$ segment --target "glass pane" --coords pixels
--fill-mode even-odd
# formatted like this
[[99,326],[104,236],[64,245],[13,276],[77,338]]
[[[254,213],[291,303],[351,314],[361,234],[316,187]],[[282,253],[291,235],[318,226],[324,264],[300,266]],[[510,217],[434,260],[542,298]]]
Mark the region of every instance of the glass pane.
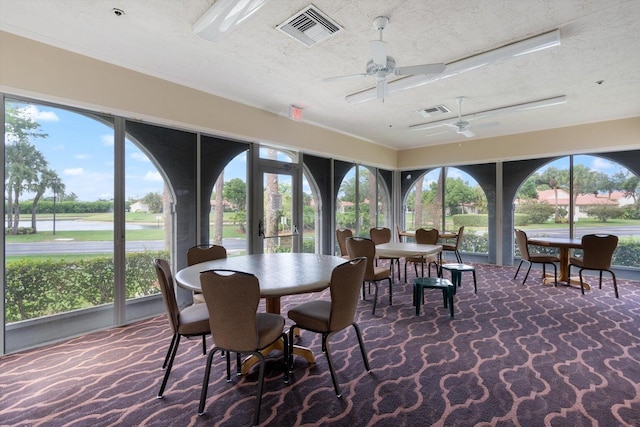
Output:
[[293,236],[297,231],[295,226],[292,221],[293,217],[292,188],[292,176],[287,174],[263,173],[264,205],[264,253],[287,252],[292,252]]
[[320,214],[320,203],[315,188],[310,185],[309,179],[305,171],[303,175],[303,191],[302,195],[303,199],[302,203],[303,207],[303,225],[302,229],[303,235],[303,243],[302,252],[307,253],[315,253],[320,252],[320,248],[318,247],[320,226],[319,222]]
[[[114,136],[112,120],[104,117],[80,114],[60,108],[9,100],[6,104],[6,155],[5,159],[6,205],[5,261],[6,277],[6,319],[9,323],[92,307],[112,304],[114,291],[113,260],[113,216]],[[106,325],[85,325],[90,328]]]
[[355,183],[356,168],[354,167],[349,170],[345,176],[339,188],[336,203],[336,225],[338,229],[351,229],[356,234],[355,230],[357,225],[356,216],[356,181]]
[[145,153],[135,144],[131,140],[125,139],[125,174],[126,268],[126,298],[129,300],[159,293],[155,271],[152,267],[154,258],[164,258],[170,261],[171,234],[171,193],[164,183],[163,177]]
[[[488,253],[488,220],[487,201],[484,191],[473,177],[459,169],[450,167],[445,169],[446,173],[445,194],[445,232],[457,232],[461,226],[465,226],[460,248],[460,252],[483,253]],[[454,244],[456,240],[452,239],[450,243]]]
[[265,159],[277,160],[278,162],[295,163],[299,160],[295,153],[277,149],[269,147],[260,147],[259,152],[259,157]]
[[359,214],[358,216],[360,224],[358,232],[359,236],[369,237],[369,230],[376,226],[377,206],[376,207],[377,195],[377,181],[373,170],[367,167],[359,166],[358,170],[359,182],[358,188],[359,192],[358,196],[359,204]]
[[[247,153],[243,152],[228,163],[223,172],[218,178],[211,197],[210,231],[211,243],[224,246],[227,250],[227,256],[245,255],[247,251],[246,215],[247,195],[246,161]],[[224,207],[219,211],[218,206]]]
[[563,157],[547,164],[536,171],[522,184],[516,196],[515,205],[515,214],[514,223],[516,227],[525,230],[529,237],[569,237],[569,214],[570,210],[569,177],[570,161],[569,157]]
[[617,163],[600,157],[588,155],[578,155],[573,157],[574,173],[574,193],[575,212],[574,223],[574,237],[579,238],[586,234],[613,234],[618,236],[619,240],[618,247],[614,253],[613,265],[637,266],[636,260],[640,258],[637,243],[640,239],[640,217],[639,206],[637,201],[640,194],[640,183],[638,177],[626,168]]
[[440,229],[442,222],[442,183],[440,179],[442,169],[438,168],[423,175],[413,186],[408,192],[406,198],[406,209],[404,221],[406,230],[413,231],[419,228],[435,228]]

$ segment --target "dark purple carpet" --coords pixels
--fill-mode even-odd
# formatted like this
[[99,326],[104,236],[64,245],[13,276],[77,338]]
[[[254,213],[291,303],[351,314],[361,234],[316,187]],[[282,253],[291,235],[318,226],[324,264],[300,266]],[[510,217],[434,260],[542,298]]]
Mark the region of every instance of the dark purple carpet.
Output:
[[[426,300],[421,317],[415,316],[410,285],[395,284],[393,306],[388,305],[387,286],[382,286],[376,316],[371,315],[371,296],[359,305],[358,318],[373,371],[365,372],[353,330],[335,335],[330,344],[343,396],[336,399],[319,336],[303,331],[299,342],[314,349],[318,361],[315,367],[296,357],[292,383],[283,384],[279,353],[273,353],[268,360],[260,424],[280,426],[584,426],[640,426],[640,282],[619,281],[620,298],[616,300],[610,280],[583,296],[577,288],[542,286],[539,272],[532,272],[526,285],[511,280],[516,268],[477,265],[478,293],[474,294],[470,274],[463,274],[463,283],[455,298],[455,319],[450,320],[439,291],[425,289]],[[0,358],[0,426],[132,426],[249,425],[252,419],[257,373],[226,383],[223,359],[215,358],[205,417],[197,414],[205,357],[201,355],[201,340],[182,340],[164,399],[156,399],[163,373],[161,367],[170,338],[167,319],[159,317],[136,324],[76,338],[56,345]],[[293,296],[283,300],[283,314],[292,305],[327,294]]]

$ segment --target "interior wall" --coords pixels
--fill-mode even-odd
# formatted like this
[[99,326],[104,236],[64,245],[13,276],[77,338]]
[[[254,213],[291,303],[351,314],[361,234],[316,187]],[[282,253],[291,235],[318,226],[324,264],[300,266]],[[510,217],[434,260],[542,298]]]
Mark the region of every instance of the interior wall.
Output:
[[423,167],[444,166],[468,164],[490,163],[500,161],[509,161],[575,154],[586,154],[640,149],[640,117],[631,118],[527,133],[475,140],[465,140],[458,143],[399,151],[398,156],[399,169],[413,169]]
[[175,128],[182,128],[249,142],[267,142],[313,154],[330,154],[335,158],[391,169],[396,167],[396,150],[303,122],[296,122],[285,117],[110,64],[8,33],[0,31],[0,49],[2,56],[0,63],[0,90],[15,95],[27,96],[100,112],[104,112]]
[[340,160],[394,170],[420,169],[429,167],[509,161],[570,154],[610,151],[636,150],[640,148],[640,117],[534,132],[398,151],[360,139],[304,123],[179,85],[4,32],[0,32],[0,49],[2,56],[0,63],[0,90],[11,94],[28,96],[101,112],[105,112],[163,125],[200,131],[214,135],[251,142],[269,142],[308,153],[327,156]]

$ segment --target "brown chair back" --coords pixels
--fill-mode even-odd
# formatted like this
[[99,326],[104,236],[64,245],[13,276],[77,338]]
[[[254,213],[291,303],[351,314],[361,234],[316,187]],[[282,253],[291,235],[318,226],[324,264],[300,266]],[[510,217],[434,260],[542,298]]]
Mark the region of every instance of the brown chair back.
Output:
[[618,245],[618,237],[614,235],[602,234],[591,234],[582,236],[583,256],[583,268],[590,269],[601,269],[608,270],[611,266],[613,254]]
[[463,238],[464,230],[465,226],[461,226],[458,231],[456,240],[455,249],[457,252],[459,249]]
[[168,261],[164,259],[156,258],[158,259],[154,259],[154,264],[166,312],[173,334],[177,333],[179,326],[179,320],[180,310],[176,300],[173,276]]
[[376,254],[375,244],[372,239],[361,237],[351,237],[346,240],[346,244],[348,252],[350,258],[354,258],[365,257],[367,260],[366,267],[363,280],[374,280],[375,275],[374,266],[375,252]]
[[329,321],[329,331],[339,331],[351,325],[354,321],[356,311],[359,299],[359,292],[363,282],[367,261],[365,257],[359,257],[346,262],[334,268],[332,272],[330,285],[331,305],[331,311]]
[[225,270],[211,270],[200,273],[202,291],[209,311],[210,326],[213,339],[216,346],[235,352],[250,352],[258,349],[259,339],[257,332],[256,313],[260,299],[260,293],[259,282],[256,276],[247,273]]
[[415,231],[415,237],[416,243],[421,244],[430,244],[434,245],[438,244],[439,235],[439,231],[436,229],[427,229],[421,228]]
[[336,230],[336,238],[340,251],[340,256],[344,256],[348,255],[348,253],[345,241],[346,241],[346,239],[353,236],[352,230],[348,229],[340,229]]
[[190,248],[187,252],[187,263],[189,266],[200,263],[204,262],[218,259],[227,258],[227,252],[225,247],[218,245],[205,245],[203,246],[197,246]]
[[515,229],[515,235],[519,250],[521,255],[521,259],[528,261],[530,260],[530,256],[528,248],[528,238],[526,234],[523,230]]
[[390,242],[392,237],[391,229],[384,227],[376,227],[370,229],[369,234],[370,232],[370,237],[376,245]]

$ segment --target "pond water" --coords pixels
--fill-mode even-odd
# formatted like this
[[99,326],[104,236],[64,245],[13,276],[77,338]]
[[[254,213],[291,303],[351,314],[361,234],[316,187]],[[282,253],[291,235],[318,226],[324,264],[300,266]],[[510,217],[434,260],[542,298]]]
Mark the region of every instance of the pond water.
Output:
[[[113,231],[113,223],[109,222],[73,220],[56,220],[56,231],[82,231],[86,230],[91,231]],[[37,220],[37,227],[38,231],[53,231],[53,220]],[[135,230],[157,228],[159,227],[156,225],[126,224],[126,230]],[[19,227],[31,227],[31,220],[26,220],[24,221],[19,221]]]

